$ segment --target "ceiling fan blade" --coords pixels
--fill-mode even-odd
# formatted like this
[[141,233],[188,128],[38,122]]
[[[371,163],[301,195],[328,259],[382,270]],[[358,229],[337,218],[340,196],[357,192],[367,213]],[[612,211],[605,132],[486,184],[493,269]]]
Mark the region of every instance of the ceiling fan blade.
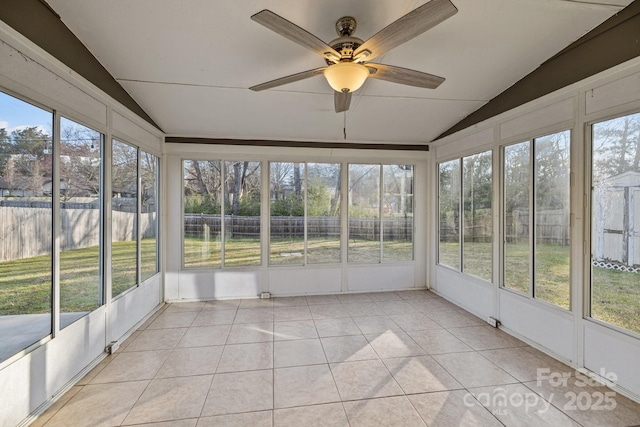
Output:
[[285,19],[271,11],[266,9],[251,16],[252,20],[300,45],[309,49],[326,58],[332,58],[336,60],[340,59],[341,55],[335,50],[317,37],[291,22]]
[[326,67],[322,67],[298,73],[277,79],[257,85],[248,88],[254,91],[260,91],[272,88],[305,79],[321,74],[322,74]]
[[352,92],[340,92],[334,91],[334,96],[335,112],[338,113],[346,111],[349,109],[352,96]]
[[415,9],[392,23],[380,31],[359,47],[354,53],[354,57],[357,57],[364,52],[368,51],[371,53],[361,59],[370,60],[377,57],[421,34],[452,16],[459,10],[452,4],[450,0],[432,0]]
[[373,64],[369,63],[364,65],[371,70],[370,73],[369,78],[373,78],[392,82],[406,85],[424,88],[433,89],[437,88],[440,84],[444,82],[445,78],[422,72],[404,68],[381,64]]

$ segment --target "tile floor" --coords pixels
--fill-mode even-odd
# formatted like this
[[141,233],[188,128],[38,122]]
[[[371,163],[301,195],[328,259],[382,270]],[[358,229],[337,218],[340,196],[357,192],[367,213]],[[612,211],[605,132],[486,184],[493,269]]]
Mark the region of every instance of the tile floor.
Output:
[[[426,290],[367,294],[180,303],[167,304],[127,340],[116,354],[108,357],[32,424],[35,426],[112,426],[129,425],[190,427],[199,426],[457,426],[546,425],[557,426],[630,426],[640,424],[640,405],[595,384],[589,384],[568,367],[460,309]],[[539,376],[537,368],[546,368],[552,373],[572,373],[563,384]]]

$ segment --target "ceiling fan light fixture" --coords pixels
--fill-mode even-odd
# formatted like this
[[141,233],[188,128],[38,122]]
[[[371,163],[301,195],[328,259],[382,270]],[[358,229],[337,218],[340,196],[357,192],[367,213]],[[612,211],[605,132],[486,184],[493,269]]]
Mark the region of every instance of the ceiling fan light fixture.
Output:
[[357,90],[363,85],[370,73],[368,69],[362,64],[351,62],[342,62],[332,65],[331,65],[324,70],[324,76],[331,87],[338,92],[342,92],[346,89],[349,92],[353,92]]

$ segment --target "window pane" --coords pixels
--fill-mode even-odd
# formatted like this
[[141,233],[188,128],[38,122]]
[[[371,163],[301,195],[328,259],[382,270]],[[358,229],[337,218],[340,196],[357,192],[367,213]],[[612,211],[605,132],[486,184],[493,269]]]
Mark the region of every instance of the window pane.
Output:
[[112,143],[112,268],[112,298],[116,296],[137,284],[137,235],[138,231],[137,216],[137,148],[114,139]]
[[157,242],[158,230],[158,159],[155,155],[140,151],[141,198],[140,232],[141,238],[140,244],[141,250],[141,282],[157,274],[159,265],[158,260]]
[[98,132],[61,117],[60,142],[60,220],[61,224],[60,247],[60,327],[64,327],[103,304],[102,283],[100,272],[100,250],[102,222],[101,207],[101,173],[103,136]]
[[225,221],[224,266],[241,266],[260,265],[261,260],[260,233],[260,217],[261,173],[260,162],[237,161],[226,161],[225,166],[225,182],[224,187],[225,209]]
[[383,260],[388,261],[413,261],[413,165],[383,165],[384,192],[383,209],[384,224],[383,247]]
[[493,224],[492,211],[492,155],[490,151],[463,158],[463,271],[488,281],[492,281],[492,228]]
[[591,317],[640,334],[640,118],[640,114],[634,114],[593,125],[592,255],[593,259],[591,285]]
[[304,265],[304,260],[304,167],[304,163],[275,162],[270,164],[270,265]]
[[570,131],[559,133],[535,139],[535,223],[536,227],[535,274],[534,293],[535,297],[568,309],[570,302],[570,250],[569,242],[570,176]]
[[348,261],[355,263],[380,263],[380,255],[380,165],[349,164],[349,230]]
[[439,256],[439,264],[448,266],[460,270],[460,241],[459,218],[460,196],[460,162],[458,159],[439,164],[439,248],[438,252]]
[[504,206],[505,210],[504,277],[504,286],[525,293],[529,293],[530,279],[530,241],[529,218],[530,186],[530,141],[504,147]]
[[341,261],[340,233],[340,164],[331,164],[309,163],[308,168],[307,207],[307,264],[330,263],[337,263]]
[[184,199],[183,204],[184,208],[183,221],[184,232],[183,249],[185,267],[221,267],[221,224],[220,220],[221,204],[220,197],[221,183],[221,161],[199,161],[185,160],[184,165]]
[[0,92],[0,237],[0,350],[0,362],[52,333],[51,332],[52,244],[52,180],[51,167],[52,137],[52,114]]

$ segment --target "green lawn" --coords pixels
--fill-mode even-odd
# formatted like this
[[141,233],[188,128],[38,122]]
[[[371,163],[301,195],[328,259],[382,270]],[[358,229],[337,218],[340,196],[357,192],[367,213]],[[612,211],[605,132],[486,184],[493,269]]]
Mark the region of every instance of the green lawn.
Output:
[[[593,267],[592,317],[640,334],[640,274]],[[536,255],[535,291],[536,297],[564,308],[569,308],[570,295],[569,280],[570,265],[569,260],[569,246],[538,244]],[[529,249],[526,243],[508,243],[506,248],[507,258],[507,268],[505,272],[505,278],[508,287],[528,294],[529,284]],[[480,277],[490,272],[492,247],[491,243],[473,243],[472,251],[465,250],[465,271]],[[451,267],[459,264],[459,245],[451,243],[440,243],[440,262]],[[473,253],[475,257],[469,259],[469,253]]]
[[[217,239],[206,242],[202,239],[196,238],[185,238],[185,266],[190,268],[197,267],[221,267],[221,243]],[[260,244],[259,239],[240,239],[236,238],[225,241],[225,267],[260,265]],[[304,244],[301,239],[271,239],[269,265],[301,265],[303,261]],[[307,264],[339,263],[341,261],[340,242],[338,238],[310,238],[307,242]],[[378,241],[358,240],[349,240],[349,261],[361,263],[372,262],[379,262],[380,254],[380,246]],[[385,261],[396,260],[412,260],[413,246],[411,242],[397,240],[384,242]]]
[[[15,261],[0,263],[0,315],[50,312],[51,256],[39,256]],[[640,274],[593,267],[593,317],[640,334]],[[61,308],[62,312],[89,311],[99,306],[98,259],[98,247],[64,251],[61,255]],[[569,308],[569,246],[537,245],[536,297],[564,308]],[[135,284],[135,242],[117,242],[113,244],[112,259],[113,295],[117,295]],[[509,244],[507,250],[509,263],[506,276],[510,287],[527,293],[529,280],[528,255],[527,244]],[[232,239],[226,243],[227,252],[233,255],[224,259],[227,266],[260,265],[260,247],[258,239]],[[465,271],[480,277],[491,277],[491,243],[475,243],[465,248]],[[310,239],[308,243],[308,262],[315,263],[339,262],[340,249],[337,241],[330,239]],[[218,243],[210,244],[206,259],[202,258],[204,243],[198,239],[187,239],[185,246],[187,259],[191,260],[190,266],[220,266],[220,255]],[[378,242],[349,241],[350,262],[379,262]],[[271,264],[302,263],[297,255],[283,256],[279,254],[291,254],[295,248],[290,240],[272,241]],[[385,260],[411,260],[412,243],[401,241],[385,241]],[[143,239],[141,248],[143,280],[155,272],[155,239]],[[440,243],[440,258],[452,263],[458,263],[458,246],[451,243]]]
[[[8,262],[0,263],[0,315],[47,313],[51,311],[51,265],[52,259],[50,254]],[[99,295],[98,246],[81,249],[62,251],[60,260],[61,270],[61,287],[60,304],[62,312],[90,311],[99,306]],[[113,295],[117,295],[135,284],[135,255],[136,247],[135,242],[114,242],[112,252],[113,274]],[[155,239],[143,239],[141,244],[143,278],[150,276],[155,269]]]

